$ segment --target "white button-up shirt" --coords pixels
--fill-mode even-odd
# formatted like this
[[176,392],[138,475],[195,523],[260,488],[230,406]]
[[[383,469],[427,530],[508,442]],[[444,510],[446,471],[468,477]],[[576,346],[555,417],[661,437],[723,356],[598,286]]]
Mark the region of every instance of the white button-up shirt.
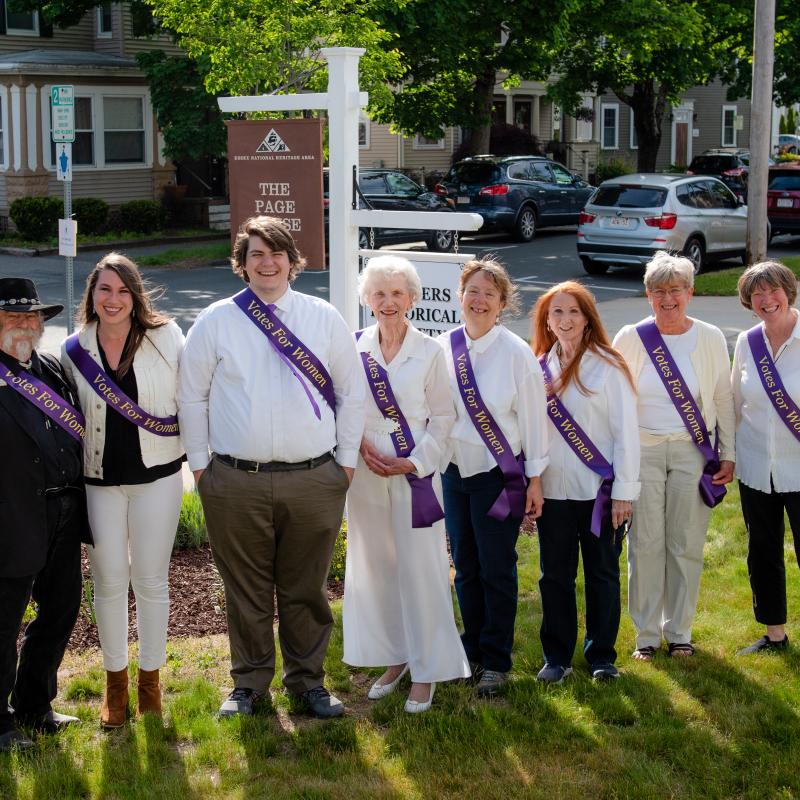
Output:
[[[456,417],[453,397],[451,393],[444,353],[440,343],[409,325],[400,349],[387,366],[381,351],[378,335],[378,326],[374,325],[365,330],[356,345],[359,352],[369,353],[387,373],[397,403],[406,419],[416,445],[408,457],[414,463],[417,476],[427,476],[440,468],[448,436]],[[373,398],[362,363],[362,371],[367,385],[365,436],[382,454],[396,456],[396,451],[389,435],[394,428],[393,424],[384,418]]]
[[[737,477],[749,487],[767,493],[771,493],[770,476],[776,492],[800,492],[800,441],[791,433],[777,413],[762,384],[747,338],[747,332],[742,332],[737,339],[732,368],[732,385],[736,415],[736,451],[738,455],[736,466]],[[766,335],[764,341],[789,396],[800,406],[800,315],[788,340],[774,354]]]
[[299,380],[280,358],[264,334],[230,298],[216,302],[202,312],[188,334],[179,372],[178,400],[180,426],[191,470],[203,469],[209,461],[209,451],[258,462],[297,462],[314,458],[336,447],[336,461],[343,466],[355,468],[363,429],[364,382],[351,334],[340,314],[328,302],[288,289],[275,304],[274,314],[315,354],[332,376],[337,409],[336,416],[310,381],[306,382],[322,414],[319,421]]
[[[500,324],[482,337],[474,341],[465,333],[468,351],[480,395],[506,438],[514,454],[524,451],[526,477],[540,476],[548,463],[547,448],[548,426],[543,376],[541,368],[527,343]],[[437,338],[443,344],[447,361],[450,385],[457,413],[457,418],[450,437],[449,460],[456,464],[463,478],[492,470],[497,465],[484,440],[480,437],[464,407],[455,374],[449,332],[445,332]]]
[[[615,477],[612,489],[612,499],[633,501],[639,496],[640,446],[635,392],[622,371],[595,353],[586,351],[581,359],[580,380],[591,394],[584,396],[573,379],[559,398],[571,416],[583,430],[603,456],[613,465]],[[600,476],[585,463],[566,442],[553,423],[549,421],[549,464],[542,476],[543,497],[558,500],[593,500],[597,495],[601,482]],[[561,369],[555,347],[548,354],[548,367],[555,381],[560,374]]]

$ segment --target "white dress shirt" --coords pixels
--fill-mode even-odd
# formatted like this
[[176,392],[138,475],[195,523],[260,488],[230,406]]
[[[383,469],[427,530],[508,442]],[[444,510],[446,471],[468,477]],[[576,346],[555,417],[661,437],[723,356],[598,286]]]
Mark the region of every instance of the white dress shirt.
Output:
[[[736,466],[737,477],[749,487],[767,493],[771,492],[770,477],[776,492],[800,492],[800,442],[789,430],[778,414],[766,393],[758,373],[745,332],[741,332],[736,342],[732,372],[732,385],[736,414],[736,450],[739,456]],[[789,339],[774,354],[766,335],[764,340],[788,395],[800,406],[800,317],[799,315]]]
[[[377,324],[366,329],[356,344],[358,351],[369,353],[386,372],[397,403],[406,419],[416,445],[408,457],[414,463],[417,475],[423,477],[439,469],[448,435],[455,421],[456,413],[449,384],[444,352],[440,343],[409,325],[400,349],[387,366],[380,348]],[[362,372],[365,382],[365,436],[382,454],[396,456],[396,451],[389,435],[394,429],[394,424],[384,418],[373,398],[362,362]]]
[[[604,457],[613,465],[615,476],[612,491],[612,499],[633,501],[638,497],[640,489],[639,476],[640,448],[635,393],[627,379],[619,369],[593,352],[586,351],[581,359],[580,380],[592,394],[584,395],[573,380],[560,396],[561,402]],[[558,500],[593,500],[597,495],[601,482],[600,476],[588,467],[565,441],[552,422],[548,422],[549,446],[549,463],[542,475],[543,497]],[[548,366],[554,380],[560,375],[561,369],[555,346],[548,354]]]
[[331,374],[337,406],[336,416],[311,382],[306,382],[322,414],[319,421],[299,380],[280,358],[264,334],[230,298],[216,302],[200,313],[188,335],[180,367],[178,391],[179,418],[190,470],[204,469],[209,460],[209,451],[247,460],[297,462],[314,458],[336,447],[336,461],[343,466],[355,468],[362,434],[365,385],[350,331],[337,310],[327,302],[289,289],[275,304],[274,314],[312,351]]
[[[525,455],[525,473],[528,478],[541,475],[548,463],[547,449],[548,427],[544,383],[541,367],[527,344],[520,338],[501,325],[497,325],[487,334],[473,341],[465,331],[466,342],[477,386],[482,398],[507,440],[512,451],[517,456],[522,450]],[[497,465],[484,440],[478,433],[464,407],[455,374],[449,332],[445,332],[437,338],[444,345],[451,391],[458,416],[450,435],[449,460],[456,464],[462,477],[467,477],[492,470]]]

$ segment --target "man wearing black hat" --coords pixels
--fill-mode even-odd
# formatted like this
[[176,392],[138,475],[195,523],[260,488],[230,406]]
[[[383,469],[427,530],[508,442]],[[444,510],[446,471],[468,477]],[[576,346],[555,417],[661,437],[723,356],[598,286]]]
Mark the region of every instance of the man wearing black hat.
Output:
[[[0,438],[5,456],[0,461],[0,752],[33,746],[31,740],[19,728],[29,727],[40,732],[55,732],[78,719],[54,712],[50,705],[56,694],[56,674],[79,610],[81,594],[80,542],[92,540],[87,521],[82,476],[83,418],[57,358],[36,351],[46,321],[62,311],[64,306],[41,304],[33,281],[0,277]],[[36,603],[37,615],[26,627],[19,655],[16,646],[23,616],[31,598]]]

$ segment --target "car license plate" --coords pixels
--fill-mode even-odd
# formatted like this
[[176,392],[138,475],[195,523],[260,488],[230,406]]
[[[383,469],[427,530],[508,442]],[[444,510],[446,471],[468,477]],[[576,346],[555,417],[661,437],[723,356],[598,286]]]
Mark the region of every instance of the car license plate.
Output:
[[784,208],[793,208],[793,198],[778,198],[776,203],[777,207]]
[[609,217],[609,223],[610,227],[614,227],[629,228],[631,225],[631,219],[626,217]]
[[458,196],[457,199],[457,204],[469,204],[470,200],[471,199],[467,196]]

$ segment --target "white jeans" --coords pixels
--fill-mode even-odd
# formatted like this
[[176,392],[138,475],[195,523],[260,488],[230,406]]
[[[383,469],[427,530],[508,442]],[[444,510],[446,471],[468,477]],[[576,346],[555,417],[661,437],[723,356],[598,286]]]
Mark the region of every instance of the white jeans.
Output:
[[89,520],[95,544],[88,548],[94,582],[94,604],[105,669],[117,672],[128,665],[128,586],[132,584],[136,600],[136,612],[139,640],[139,667],[144,670],[156,670],[165,664],[167,629],[169,610],[168,569],[182,501],[182,473],[178,472],[150,483],[118,486],[86,486]]

